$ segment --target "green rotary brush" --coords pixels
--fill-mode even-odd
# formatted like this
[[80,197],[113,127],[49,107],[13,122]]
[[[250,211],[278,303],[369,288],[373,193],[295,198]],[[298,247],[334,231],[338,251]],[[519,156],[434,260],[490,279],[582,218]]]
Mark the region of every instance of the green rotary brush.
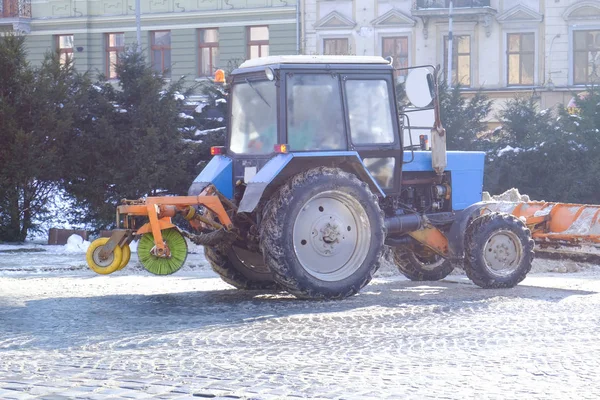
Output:
[[139,260],[145,269],[150,272],[157,275],[167,275],[172,274],[179,270],[183,265],[187,257],[188,250],[186,240],[177,229],[171,228],[162,231],[162,235],[168,249],[170,255],[166,257],[157,257],[150,251],[155,247],[154,238],[151,233],[147,233],[142,236],[139,242],[137,250]]

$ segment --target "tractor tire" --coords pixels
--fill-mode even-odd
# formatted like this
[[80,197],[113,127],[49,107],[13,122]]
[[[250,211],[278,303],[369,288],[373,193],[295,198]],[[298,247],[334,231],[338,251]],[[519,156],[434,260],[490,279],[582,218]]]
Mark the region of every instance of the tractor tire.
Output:
[[370,190],[367,185],[352,174],[335,168],[319,167],[301,173],[288,180],[275,194],[263,209],[260,231],[261,244],[266,264],[272,272],[274,280],[296,297],[306,299],[341,299],[355,294],[371,281],[373,274],[379,269],[384,249],[385,229],[383,215],[378,203],[378,199]]
[[437,281],[443,279],[447,276],[454,270],[454,266],[450,261],[439,256],[434,253],[420,252],[416,252],[412,249],[404,247],[393,247],[392,250],[394,262],[398,269],[404,276],[413,281]]
[[531,269],[534,256],[534,242],[531,237],[531,233],[524,223],[513,215],[493,212],[476,218],[467,228],[465,239],[465,256],[464,269],[468,277],[477,285],[483,288],[508,288],[513,287],[522,281]]
[[240,290],[273,290],[277,288],[276,284],[273,280],[272,274],[265,265],[257,265],[256,267],[248,263],[244,262],[236,251],[233,246],[224,251],[214,247],[204,246],[205,257],[209,262],[214,272],[218,274],[222,280]]

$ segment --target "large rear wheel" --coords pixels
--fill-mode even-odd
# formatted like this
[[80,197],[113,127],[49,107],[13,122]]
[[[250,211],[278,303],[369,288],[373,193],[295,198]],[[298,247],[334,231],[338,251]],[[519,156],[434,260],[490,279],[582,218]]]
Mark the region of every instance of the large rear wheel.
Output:
[[209,262],[213,270],[220,276],[222,280],[238,289],[245,290],[271,290],[276,288],[276,284],[273,280],[272,274],[265,264],[262,255],[258,253],[251,252],[236,246],[232,246],[227,249],[222,250],[214,247],[204,246],[205,257]]
[[367,185],[352,174],[333,168],[322,167],[309,170],[295,176],[282,186],[264,209],[261,227],[261,243],[266,264],[273,273],[274,280],[291,293],[300,298],[328,298],[337,299],[351,296],[368,284],[379,267],[384,248],[383,242],[385,237],[383,215],[379,207],[377,198],[369,189]]

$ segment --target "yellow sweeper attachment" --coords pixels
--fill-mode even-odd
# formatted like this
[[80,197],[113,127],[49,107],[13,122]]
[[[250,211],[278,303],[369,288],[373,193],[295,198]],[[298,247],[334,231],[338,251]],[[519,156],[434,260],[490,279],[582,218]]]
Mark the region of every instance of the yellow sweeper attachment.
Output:
[[[139,238],[137,252],[139,261],[149,272],[159,275],[171,274],[182,268],[187,256],[187,244],[185,237],[200,245],[212,245],[236,238],[230,216],[236,207],[210,187],[198,196],[176,196],[152,197],[136,200],[122,200],[122,204],[117,207],[117,229],[113,230],[110,238],[101,238],[93,241],[87,252],[87,263],[92,270],[100,274],[109,274],[125,267],[129,261],[131,252],[129,246],[132,240]],[[178,214],[182,215],[198,233],[189,233],[175,226],[171,219]],[[136,221],[140,218],[148,219],[143,225],[136,229]]]
[[552,258],[566,258],[579,261],[600,263],[600,205],[588,205],[540,202],[500,202],[491,202],[482,210],[510,213],[523,220],[532,233],[532,237],[536,244],[536,256]]

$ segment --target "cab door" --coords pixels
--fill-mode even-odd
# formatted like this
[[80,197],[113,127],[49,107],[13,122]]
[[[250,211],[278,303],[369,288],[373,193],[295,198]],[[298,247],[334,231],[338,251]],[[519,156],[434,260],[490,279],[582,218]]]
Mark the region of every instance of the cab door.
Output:
[[342,82],[345,106],[347,111],[346,120],[350,150],[357,150],[371,174],[387,195],[399,192],[402,160],[402,149],[399,132],[399,126],[395,103],[394,89],[392,75],[388,73],[370,73],[368,74],[348,74],[342,76]]

